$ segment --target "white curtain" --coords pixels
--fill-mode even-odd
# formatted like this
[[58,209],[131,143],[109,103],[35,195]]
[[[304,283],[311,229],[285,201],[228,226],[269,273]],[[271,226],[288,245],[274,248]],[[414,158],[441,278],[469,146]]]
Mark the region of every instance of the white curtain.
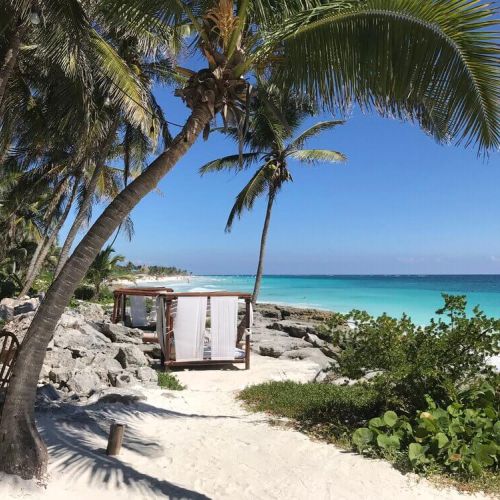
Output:
[[211,359],[216,360],[231,359],[235,359],[235,349],[237,337],[238,305],[238,297],[211,297]]
[[203,360],[203,344],[206,321],[207,305],[207,297],[179,297],[177,301],[177,310],[174,322],[174,339],[175,345],[176,361],[188,361]]
[[130,314],[132,327],[138,327],[147,325],[146,314],[146,310],[145,297],[141,296],[135,296],[131,295],[130,298]]
[[156,301],[156,330],[157,336],[163,353],[166,357],[166,322],[164,304],[162,297],[157,296]]

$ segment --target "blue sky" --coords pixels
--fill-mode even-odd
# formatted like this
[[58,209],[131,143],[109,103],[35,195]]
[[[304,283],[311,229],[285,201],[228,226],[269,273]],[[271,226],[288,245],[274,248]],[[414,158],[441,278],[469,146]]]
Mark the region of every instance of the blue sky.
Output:
[[[477,157],[476,149],[451,146],[440,146],[416,126],[355,111],[344,125],[324,134],[308,144],[312,147],[336,149],[347,155],[349,161],[340,165],[322,164],[312,167],[289,163],[295,180],[284,187],[275,204],[268,242],[265,272],[271,274],[419,274],[500,273],[500,153],[493,154],[487,161]],[[160,194],[150,193],[132,213],[136,233],[131,243],[120,236],[114,245],[117,252],[138,263],[173,265],[187,269],[196,274],[254,274],[256,266],[260,234],[264,216],[264,200],[235,224],[230,235],[223,231],[234,197],[252,174],[214,174],[200,178],[198,168],[210,159],[237,152],[234,143],[218,134],[212,134],[206,143],[201,138],[169,175],[159,183]],[[166,88],[156,93],[169,120],[182,123],[187,114],[181,102]],[[331,118],[324,114],[304,123],[305,128],[318,120]]]

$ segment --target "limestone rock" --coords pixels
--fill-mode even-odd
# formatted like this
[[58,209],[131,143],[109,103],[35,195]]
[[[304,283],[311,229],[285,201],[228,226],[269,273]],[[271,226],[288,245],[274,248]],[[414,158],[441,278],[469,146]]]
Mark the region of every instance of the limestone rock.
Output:
[[103,388],[103,383],[95,371],[90,368],[87,368],[83,370],[75,373],[71,377],[66,384],[69,390],[74,392],[79,395],[88,396],[93,393]]
[[269,336],[261,339],[252,346],[254,350],[258,350],[259,353],[264,356],[268,356],[278,358],[285,352],[310,347],[309,343],[301,339],[277,336]]
[[35,314],[33,311],[13,317],[11,321],[3,326],[2,331],[14,334],[21,343],[31,322]]
[[316,330],[312,327],[311,323],[302,321],[290,320],[281,320],[283,321],[275,322],[269,328],[285,332],[292,337],[299,338],[305,338],[309,334],[316,335]]
[[279,358],[291,359],[295,359],[306,360],[311,361],[315,363],[319,366],[322,371],[332,366],[332,360],[322,353],[319,349],[311,347],[306,348],[298,349],[285,352]]
[[158,381],[158,377],[157,372],[153,369],[147,366],[143,366],[136,369],[135,374],[138,379],[142,382],[150,384],[154,384],[157,385]]
[[130,386],[134,386],[138,384],[139,382],[137,378],[129,372],[123,371],[122,373],[118,374],[115,380],[115,387],[120,388],[126,388]]
[[106,315],[103,307],[99,304],[82,301],[78,301],[75,311],[83,316],[87,322],[96,323],[104,321]]
[[54,337],[54,346],[58,348],[67,349],[77,352],[83,349],[86,350],[98,350],[106,346],[110,341],[109,339],[89,325],[85,323],[81,324],[73,324],[73,326],[77,326],[78,329],[71,327],[64,328],[59,325],[56,329]]
[[7,298],[5,298],[0,301],[0,320],[6,321],[10,321],[14,316],[15,299]]
[[120,324],[115,324],[107,322],[102,322],[95,325],[103,335],[104,335],[113,342],[121,342],[138,344],[142,344],[143,331],[137,328],[130,328]]
[[30,312],[36,311],[40,304],[40,300],[35,297],[30,299],[22,301],[15,301],[19,303],[14,307],[14,317],[20,314],[24,314]]
[[148,366],[148,362],[147,359],[140,348],[135,345],[127,345],[123,344],[119,349],[115,359],[120,363],[123,368],[135,367],[140,366]]

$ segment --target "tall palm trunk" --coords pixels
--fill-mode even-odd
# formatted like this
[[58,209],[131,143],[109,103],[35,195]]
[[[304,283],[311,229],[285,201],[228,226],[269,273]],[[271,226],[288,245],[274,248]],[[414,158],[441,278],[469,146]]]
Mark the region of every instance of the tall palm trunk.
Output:
[[[267,238],[271,216],[272,208],[274,202],[276,191],[273,189],[269,191],[265,220],[261,236],[261,239],[259,257],[258,265],[252,298],[252,306],[256,307],[257,299],[259,294],[264,267],[264,262],[265,250]],[[241,342],[245,334],[247,322],[246,314],[245,314],[238,325],[237,334],[237,345]]]
[[161,178],[171,169],[193,144],[198,136],[211,119],[212,114],[207,104],[199,103],[194,108],[185,126],[167,150],[158,156],[147,169],[123,190],[108,206],[80,242],[48,291],[24,338],[10,381],[0,421],[0,471],[17,474],[24,478],[40,477],[46,470],[47,450],[36,428],[34,420],[34,404],[38,377],[44,361],[47,346],[51,339],[57,323],[75,289],[82,279],[101,248],[123,219],[139,202],[145,196],[156,187]]
[[90,206],[97,184],[99,177],[103,170],[103,164],[99,163],[95,168],[88,186],[81,206],[71,226],[60,253],[55,273],[54,278],[58,276],[66,262],[69,255],[69,252],[78,232],[86,218],[86,213]]
[[[39,241],[28,266],[25,277],[25,283],[31,279],[34,270],[39,258],[40,254],[45,246],[49,237],[49,233],[52,222],[56,216],[59,203],[67,187],[68,182],[68,178],[67,178],[60,182],[53,197],[52,198],[45,215],[44,220],[46,228]],[[23,296],[22,292],[19,296]]]
[[93,196],[95,192],[99,178],[104,169],[104,162],[112,143],[119,125],[119,120],[116,120],[111,126],[107,136],[103,142],[101,151],[92,175],[86,190],[83,201],[70,229],[62,247],[58,261],[54,277],[57,278],[68,258],[71,247],[86,217],[87,212],[91,204]]
[[66,204],[64,211],[50,235],[46,241],[38,257],[31,274],[24,283],[24,286],[19,296],[23,296],[27,294],[37,277],[40,271],[51,248],[56,241],[57,237],[69,214],[72,205],[76,197],[79,182],[78,178],[74,183],[73,189],[70,198]]
[[20,27],[18,25],[11,35],[9,42],[9,46],[4,57],[0,71],[0,113],[3,108],[4,97],[6,92],[7,84],[13,72],[19,52],[22,38],[26,30],[26,27]]
[[257,269],[256,276],[252,298],[252,303],[255,307],[257,300],[260,290],[261,284],[264,268],[264,260],[268,233],[271,217],[272,209],[275,197],[275,190],[272,188],[270,188],[267,206],[265,219],[261,237],[259,257],[258,265]]

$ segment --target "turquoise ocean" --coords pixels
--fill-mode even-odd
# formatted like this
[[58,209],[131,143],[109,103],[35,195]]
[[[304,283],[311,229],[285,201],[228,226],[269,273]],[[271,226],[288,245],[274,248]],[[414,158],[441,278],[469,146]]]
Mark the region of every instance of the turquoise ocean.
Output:
[[[423,325],[428,323],[431,317],[436,317],[435,312],[443,303],[441,293],[466,295],[470,312],[473,306],[479,305],[489,316],[500,317],[500,275],[362,275],[313,276],[267,275],[263,279],[259,301],[322,309],[341,312],[348,312],[353,309],[365,310],[374,315],[385,313],[398,317],[406,312],[416,324]],[[175,282],[164,282],[177,291],[210,291],[221,290],[251,292],[253,288],[254,277],[247,275],[220,275],[218,276],[194,276]],[[160,282],[155,282],[155,286],[161,286]]]

